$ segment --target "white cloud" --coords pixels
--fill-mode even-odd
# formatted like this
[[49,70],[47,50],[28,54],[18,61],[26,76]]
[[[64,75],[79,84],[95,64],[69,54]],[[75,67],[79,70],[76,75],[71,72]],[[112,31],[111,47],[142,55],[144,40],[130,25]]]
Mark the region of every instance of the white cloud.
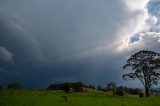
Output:
[[151,30],[149,29],[155,29],[157,26],[158,18],[156,16],[152,15],[148,12],[147,3],[150,1],[148,0],[140,0],[142,1],[136,0],[126,0],[124,1],[127,7],[128,14],[130,14],[131,15],[127,18],[129,19],[126,23],[120,30],[117,34],[118,36],[116,41],[118,42],[117,45],[118,45],[117,48],[118,51],[122,51],[129,48],[129,46],[131,42],[131,37],[133,37],[139,35],[141,33],[147,32]]
[[139,40],[135,42],[131,43],[128,44],[128,47],[127,47],[120,52],[119,53],[123,54],[124,57],[127,57],[134,53],[139,51],[142,50],[151,50],[156,52],[160,52],[160,47],[159,49],[160,45],[160,33],[152,32],[144,32],[146,33],[141,33],[139,36]]
[[13,63],[13,54],[4,47],[0,47],[0,60],[5,62],[12,63]]
[[149,1],[150,0],[124,0],[124,2],[127,6],[130,11],[135,11],[144,9]]
[[136,42],[130,44],[131,46],[139,48],[139,47],[143,49],[159,49],[160,41],[159,43],[160,37],[160,33],[152,32],[148,32],[144,33],[141,33],[139,37],[139,40]]

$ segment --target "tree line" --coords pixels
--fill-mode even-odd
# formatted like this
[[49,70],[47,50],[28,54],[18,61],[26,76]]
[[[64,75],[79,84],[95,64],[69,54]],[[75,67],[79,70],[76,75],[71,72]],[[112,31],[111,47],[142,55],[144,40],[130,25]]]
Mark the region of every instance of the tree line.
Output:
[[21,82],[13,82],[9,84],[8,84],[7,88],[6,88],[1,85],[0,86],[0,90],[8,89],[9,90],[15,90],[22,89],[22,87],[20,83]]
[[[125,94],[126,93],[132,95],[139,95],[139,97],[144,97],[144,94],[142,89],[136,88],[132,88],[124,86],[117,86],[116,82],[111,82],[113,81],[109,82],[108,82],[105,87],[103,87],[100,85],[96,87],[97,86],[91,85],[87,85],[81,82],[75,82],[59,83],[51,84],[45,89],[43,90],[47,90],[60,91],[68,93],[71,92],[86,92],[90,90],[94,90],[103,92],[107,92],[111,91],[113,96],[124,96]],[[8,84],[7,88],[4,88],[1,84],[0,87],[0,91],[4,90],[2,89],[13,90],[21,90],[22,88],[21,84],[18,82],[15,82]],[[160,91],[152,89],[150,90],[153,92],[160,93]]]
[[[139,80],[142,84],[144,86],[145,92],[145,96],[149,98],[151,89],[153,92],[152,88],[154,85],[158,85],[160,80],[160,53],[158,53],[151,51],[143,50],[134,54],[128,59],[126,63],[123,67],[123,70],[126,71],[124,75],[122,76],[124,80],[130,80],[128,79],[135,80]],[[62,90],[66,92],[73,91],[77,92],[86,91],[89,89],[96,89],[96,87],[92,85],[86,85],[81,82],[76,82],[72,83],[66,83],[52,84],[48,86],[47,90]],[[119,86],[117,87],[115,82],[110,82],[106,85],[108,86],[104,88],[102,86],[98,86],[96,90],[103,91],[111,90],[113,94],[113,96],[116,95],[123,96],[125,92],[129,94],[134,94],[143,96],[142,95],[142,90],[137,88],[136,89],[132,88],[122,87],[124,86]],[[8,84],[8,85],[7,89],[16,90],[16,89],[20,89],[22,88],[19,82],[13,82],[15,83]],[[0,84],[0,90],[4,89],[3,88],[2,84],[1,86]]]

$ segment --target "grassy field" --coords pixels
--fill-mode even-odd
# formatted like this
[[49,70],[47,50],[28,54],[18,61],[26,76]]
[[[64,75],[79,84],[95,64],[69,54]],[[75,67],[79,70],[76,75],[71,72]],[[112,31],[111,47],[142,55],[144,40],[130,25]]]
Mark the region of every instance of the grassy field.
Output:
[[[60,92],[44,91],[29,91],[25,90],[27,91],[3,91],[3,93],[0,93],[0,106],[160,106],[160,97],[158,96],[146,98],[130,97],[129,96],[119,97],[118,96],[114,97],[110,94],[108,93],[94,92],[76,93],[64,93]],[[68,100],[66,101],[65,102],[65,98],[66,96]]]

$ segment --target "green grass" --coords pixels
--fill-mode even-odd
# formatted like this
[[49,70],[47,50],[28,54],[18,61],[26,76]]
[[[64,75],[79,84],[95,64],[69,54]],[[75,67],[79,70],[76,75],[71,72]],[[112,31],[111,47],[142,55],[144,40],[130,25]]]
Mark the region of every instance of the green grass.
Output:
[[[151,97],[147,98],[129,97],[128,96],[120,97],[114,97],[108,93],[94,92],[75,93],[68,93],[68,94],[60,92],[44,91],[29,91],[25,90],[27,91],[3,91],[3,93],[0,93],[0,106],[160,106],[160,97],[158,96]],[[65,101],[63,97],[61,96],[67,96],[68,100],[69,101]]]

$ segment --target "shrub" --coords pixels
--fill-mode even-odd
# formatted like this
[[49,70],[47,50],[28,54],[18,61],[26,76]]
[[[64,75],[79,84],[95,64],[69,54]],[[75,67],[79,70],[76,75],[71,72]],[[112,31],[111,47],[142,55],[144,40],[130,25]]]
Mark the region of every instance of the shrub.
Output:
[[143,98],[145,96],[144,93],[140,92],[139,95],[140,98]]
[[67,96],[63,96],[61,97],[65,100],[63,101],[68,101],[68,97]]
[[65,92],[69,92],[70,91],[70,87],[69,84],[65,84],[63,88],[63,89]]
[[116,95],[120,96],[124,96],[125,93],[124,92],[122,89],[117,89],[115,93]]
[[[53,84],[49,85],[47,89],[50,90],[62,90],[66,92],[72,91],[79,92],[86,91],[87,88],[86,84],[85,86],[82,82],[75,82],[73,83],[65,83]],[[86,89],[85,90],[85,88],[86,88]]]

